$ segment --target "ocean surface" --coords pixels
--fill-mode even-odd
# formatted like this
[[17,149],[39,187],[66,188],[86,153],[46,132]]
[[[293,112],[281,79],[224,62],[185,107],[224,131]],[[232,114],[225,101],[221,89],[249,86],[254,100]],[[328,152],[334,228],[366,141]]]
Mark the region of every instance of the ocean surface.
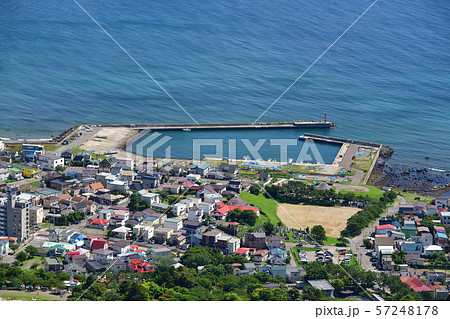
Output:
[[[368,0],[268,1],[193,1],[79,0],[80,4],[199,122],[253,122],[321,54],[373,1]],[[386,144],[394,148],[394,160],[409,165],[450,171],[449,133],[450,113],[450,2],[446,0],[380,0],[262,117],[261,121],[283,121],[322,119],[325,111],[338,127],[330,130],[319,130],[314,133],[365,140]],[[0,137],[49,137],[79,123],[192,123],[191,119],[71,0],[1,0],[0,5]],[[259,137],[249,131],[228,132],[214,131],[209,138],[248,138],[247,134]],[[270,138],[294,138],[304,132],[297,130],[269,131]],[[178,132],[178,138],[182,142],[188,132]]]

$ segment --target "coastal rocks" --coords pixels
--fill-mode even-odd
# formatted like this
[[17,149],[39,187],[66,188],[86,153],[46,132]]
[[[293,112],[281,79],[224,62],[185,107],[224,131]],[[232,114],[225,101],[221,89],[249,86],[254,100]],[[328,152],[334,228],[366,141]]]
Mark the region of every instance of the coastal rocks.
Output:
[[379,157],[384,158],[390,158],[394,152],[394,151],[391,147],[384,145],[383,145],[380,150]]

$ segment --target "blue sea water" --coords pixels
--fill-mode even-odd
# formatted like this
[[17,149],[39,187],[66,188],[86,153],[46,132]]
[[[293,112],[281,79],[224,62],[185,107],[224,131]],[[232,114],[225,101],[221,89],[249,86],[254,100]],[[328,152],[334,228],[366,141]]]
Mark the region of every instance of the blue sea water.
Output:
[[[373,1],[368,0],[268,1],[183,1],[79,0],[80,4],[199,122],[253,122]],[[282,97],[260,121],[321,119],[326,111],[329,119],[337,123],[338,128],[317,133],[372,141],[392,146],[395,150],[394,159],[406,164],[450,170],[449,112],[450,90],[450,2],[443,0],[379,0],[293,88]],[[49,137],[79,123],[191,123],[191,119],[153,82],[128,57],[72,0],[1,0],[0,5],[0,137]],[[275,139],[301,135],[301,131],[280,130],[273,133]]]

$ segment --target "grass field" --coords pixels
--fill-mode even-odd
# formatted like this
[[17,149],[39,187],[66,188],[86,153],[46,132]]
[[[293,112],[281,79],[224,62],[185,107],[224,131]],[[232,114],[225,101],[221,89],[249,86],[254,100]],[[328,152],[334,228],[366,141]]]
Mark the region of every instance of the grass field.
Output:
[[[409,203],[415,203],[413,202],[423,201],[427,203],[428,204],[430,204],[433,198],[425,196],[407,192],[404,192],[400,189],[394,189],[394,190],[399,192],[400,196],[404,197],[408,199]],[[420,200],[416,200],[415,198],[420,198]]]
[[[382,191],[376,187],[367,185],[365,185],[363,186],[369,189],[369,191],[367,192],[351,192],[351,193],[363,195],[367,195],[371,200],[379,200],[383,194],[383,191]],[[349,193],[350,191],[345,190],[342,190],[338,193],[346,194],[344,193]]]
[[274,200],[265,198],[262,192],[258,195],[254,195],[247,192],[242,192],[240,196],[245,201],[252,205],[257,207],[263,212],[267,215],[271,223],[275,224],[281,221],[277,214],[277,204]]
[[44,148],[46,152],[47,151],[51,152],[55,151],[61,147],[61,145],[48,144],[44,144]]
[[347,219],[348,219],[361,209],[349,207],[326,207],[302,205],[280,204],[277,210],[277,215],[286,226],[292,228],[299,229],[299,225],[303,228],[309,227],[310,229],[316,225],[321,225],[324,227],[327,234],[332,237],[338,237],[341,231],[346,227]]
[[333,246],[337,244],[338,242],[337,238],[333,237],[331,237],[327,236],[327,240],[324,243],[324,245],[328,245]]
[[1,297],[7,300],[22,300],[31,301],[34,299],[40,301],[57,301],[60,299],[52,297],[40,295],[29,293],[0,293],[0,297]]

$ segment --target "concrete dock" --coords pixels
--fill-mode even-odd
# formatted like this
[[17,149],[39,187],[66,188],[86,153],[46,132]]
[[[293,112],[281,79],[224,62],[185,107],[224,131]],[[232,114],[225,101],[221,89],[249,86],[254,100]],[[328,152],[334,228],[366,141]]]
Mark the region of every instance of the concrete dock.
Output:
[[158,131],[169,130],[196,130],[229,129],[282,129],[305,128],[332,128],[336,126],[334,122],[326,121],[296,121],[292,122],[258,122],[254,124],[252,123],[211,123],[189,124],[113,124],[97,125],[103,127],[127,127],[141,129],[160,130]]

